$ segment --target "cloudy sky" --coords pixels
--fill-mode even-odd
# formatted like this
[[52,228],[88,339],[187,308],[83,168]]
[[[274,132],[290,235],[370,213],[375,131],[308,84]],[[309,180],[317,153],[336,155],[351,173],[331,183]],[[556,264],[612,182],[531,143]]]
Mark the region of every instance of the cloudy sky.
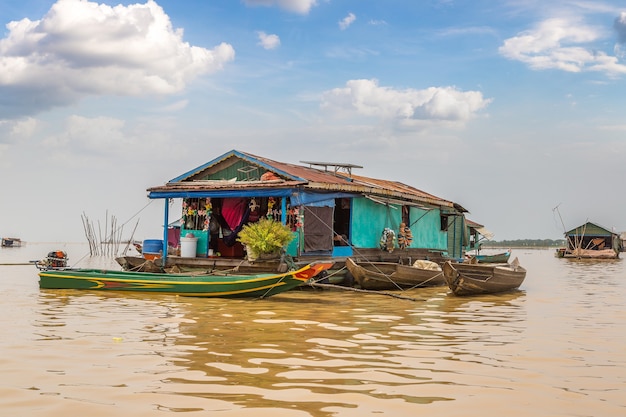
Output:
[[0,235],[14,235],[28,241],[84,241],[82,215],[101,227],[113,217],[127,234],[139,239],[161,237],[163,202],[146,199],[146,188],[163,183],[234,148],[287,163],[311,160],[363,165],[357,174],[400,181],[465,206],[470,218],[495,232],[495,240],[561,238],[563,231],[589,220],[617,231],[626,231],[626,6],[623,1],[461,0],[210,0],[163,0],[146,2],[59,0],[2,0],[0,20],[4,27],[0,40]]

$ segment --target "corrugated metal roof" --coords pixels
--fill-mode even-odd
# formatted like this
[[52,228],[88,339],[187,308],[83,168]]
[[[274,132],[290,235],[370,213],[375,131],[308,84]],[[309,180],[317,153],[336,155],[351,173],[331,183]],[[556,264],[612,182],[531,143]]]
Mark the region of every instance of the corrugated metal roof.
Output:
[[[353,174],[349,177],[342,173],[276,161],[248,153],[233,150],[172,180],[165,185],[148,188],[148,192],[189,192],[205,190],[221,190],[232,189],[251,190],[255,189],[303,187],[306,189],[324,191],[337,191],[365,195],[377,195],[398,200],[416,201],[426,205],[450,207],[463,212],[468,211],[459,205],[400,182],[366,177]],[[256,164],[281,176],[284,180],[260,181],[232,181],[194,180],[203,172],[231,158],[241,158],[252,164]]]
[[593,222],[588,221],[588,222],[564,233],[564,235],[585,235],[589,236],[596,235],[618,235],[610,229]]
[[476,222],[466,218],[466,222],[467,226],[476,228],[480,227],[484,227],[485,226]]
[[268,166],[288,174],[294,177],[303,179],[309,182],[320,182],[332,184],[349,184],[350,180],[346,177],[342,175],[336,175],[332,172],[310,167],[275,161],[262,157],[243,152],[241,153],[264,163]]

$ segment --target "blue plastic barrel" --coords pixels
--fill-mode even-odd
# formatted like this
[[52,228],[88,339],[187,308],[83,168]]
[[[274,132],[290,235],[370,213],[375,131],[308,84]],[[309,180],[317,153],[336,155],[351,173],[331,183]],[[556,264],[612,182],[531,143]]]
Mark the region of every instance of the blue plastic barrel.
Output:
[[163,240],[153,239],[147,239],[143,241],[142,252],[145,258],[145,254],[153,254],[151,255],[163,253],[162,252],[163,248]]

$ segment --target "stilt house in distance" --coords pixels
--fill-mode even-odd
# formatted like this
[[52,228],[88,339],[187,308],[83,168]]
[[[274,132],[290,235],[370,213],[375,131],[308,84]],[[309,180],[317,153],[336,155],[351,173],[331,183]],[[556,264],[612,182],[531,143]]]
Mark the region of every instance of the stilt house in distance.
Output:
[[181,236],[192,234],[198,239],[197,257],[206,257],[210,249],[224,257],[244,257],[243,248],[235,237],[244,224],[256,221],[262,217],[269,217],[289,225],[295,237],[286,251],[296,259],[308,257],[340,257],[354,256],[389,260],[403,258],[421,259],[439,256],[462,258],[469,238],[464,214],[468,211],[458,204],[432,195],[403,183],[354,175],[353,171],[361,166],[344,163],[312,162],[299,161],[302,165],[279,162],[236,150],[232,150],[173,179],[164,185],[152,187],[147,190],[149,199],[164,199],[164,224],[168,224],[169,210],[168,199],[182,199],[182,213]]
[[557,256],[561,257],[580,258],[618,258],[621,250],[622,244],[618,234],[606,228],[591,222],[586,223],[564,233],[567,242],[567,247],[557,250]]

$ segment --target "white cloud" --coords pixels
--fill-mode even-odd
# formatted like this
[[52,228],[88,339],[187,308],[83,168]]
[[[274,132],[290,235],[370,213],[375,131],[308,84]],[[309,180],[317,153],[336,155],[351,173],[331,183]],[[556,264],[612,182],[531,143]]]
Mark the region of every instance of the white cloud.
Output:
[[31,137],[40,125],[40,122],[36,119],[29,117],[21,119],[13,120],[0,120],[0,143],[5,142],[13,142],[22,139]]
[[273,7],[275,6],[288,11],[300,14],[307,14],[310,12],[311,8],[317,5],[317,0],[244,0],[244,4],[251,6],[258,6]]
[[379,20],[373,19],[368,22],[371,25],[376,26],[387,25],[387,22],[384,20]]
[[410,127],[421,121],[462,124],[470,119],[480,110],[487,106],[492,100],[483,98],[482,93],[477,91],[462,92],[453,87],[432,87],[421,90],[408,89],[400,90],[389,87],[381,87],[376,80],[359,79],[348,81],[345,87],[332,89],[323,93],[321,106],[339,115],[354,115],[371,117],[383,120],[400,122]]
[[269,34],[269,35],[262,31],[258,31],[257,34],[259,39],[259,43],[264,49],[269,50],[277,48],[280,44],[280,39],[277,35],[273,34]]
[[47,155],[55,159],[70,160],[72,164],[86,166],[93,164],[94,159],[104,158],[109,160],[112,156],[119,164],[133,158],[137,161],[137,155],[142,155],[142,161],[146,158],[156,161],[169,158],[174,159],[186,150],[180,148],[177,137],[172,137],[167,118],[159,116],[134,124],[118,118],[101,116],[97,117],[85,117],[77,115],[72,115],[66,118],[65,124],[59,133],[48,134],[40,143],[48,150]]
[[175,112],[183,110],[187,107],[189,103],[189,99],[183,99],[167,105],[159,109],[160,112],[167,113]]
[[0,41],[0,111],[5,114],[28,114],[58,106],[70,104],[90,95],[119,95],[172,94],[180,91],[197,76],[219,70],[228,62],[234,59],[234,50],[230,44],[222,43],[211,50],[191,45],[183,41],[183,30],[172,28],[170,20],[161,7],[151,0],[146,3],[112,7],[87,1],[58,0],[41,20],[33,21],[25,19],[8,23],[8,35]]
[[345,17],[338,23],[341,30],[345,30],[346,29],[356,20],[356,16],[352,13],[350,13]]
[[595,71],[605,73],[610,76],[621,74],[626,74],[626,66],[619,63],[616,57],[608,55],[604,52],[593,49],[592,43],[601,39],[606,35],[602,30],[584,24],[578,21],[564,18],[552,18],[544,21],[531,30],[521,33],[517,36],[507,39],[499,49],[500,53],[507,58],[520,61],[526,63],[530,68],[538,70],[549,69],[558,69],[570,72]]
[[43,141],[44,146],[54,149],[57,148],[66,148],[71,146],[74,151],[79,152],[83,151],[99,153],[114,153],[122,146],[127,146],[126,140],[123,131],[125,124],[123,120],[107,117],[86,118],[81,116],[74,115],[67,118],[65,130],[62,134],[50,136]]

